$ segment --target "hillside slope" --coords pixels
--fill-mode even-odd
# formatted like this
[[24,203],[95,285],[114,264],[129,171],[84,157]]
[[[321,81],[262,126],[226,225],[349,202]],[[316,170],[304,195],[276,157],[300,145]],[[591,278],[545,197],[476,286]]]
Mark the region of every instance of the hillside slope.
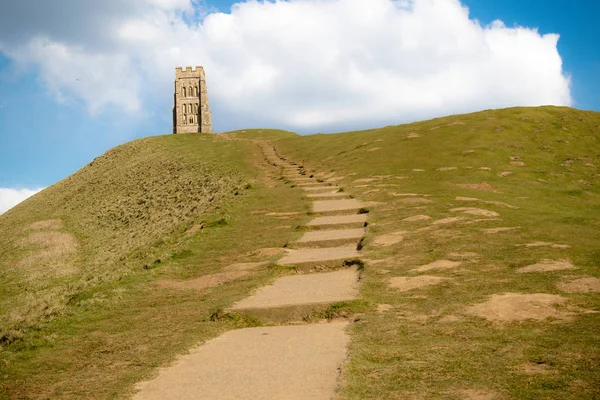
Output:
[[[268,279],[269,271],[220,287],[219,291],[199,298],[192,293],[174,296],[172,290],[158,290],[155,282],[209,275],[241,257],[258,247],[282,247],[292,234],[273,229],[282,222],[275,218],[261,223],[250,238],[247,234],[249,226],[258,227],[257,220],[266,218],[262,214],[246,215],[254,210],[282,203],[278,191],[284,182],[266,180],[261,149],[253,142],[224,140],[215,135],[166,135],[133,141],[108,151],[71,176],[41,192],[0,216],[0,343],[0,398],[102,398],[129,385],[134,376],[146,375],[158,360],[166,360],[195,343],[233,326],[244,325],[245,321],[210,321],[211,314],[248,292],[258,282]],[[131,367],[126,373],[115,376],[113,369],[116,364]],[[160,336],[169,337],[169,341],[155,341]],[[266,259],[258,254],[254,259]]]
[[284,177],[284,170],[266,161],[260,149],[274,146],[279,155],[299,163],[322,184],[333,183],[365,203],[369,223],[363,243],[359,302],[341,302],[310,320],[344,318],[352,322],[349,360],[341,376],[339,399],[419,398],[520,398],[595,398],[600,396],[600,300],[600,113],[553,107],[493,110],[359,132],[302,136],[278,130],[246,130],[217,135],[171,135],[140,140],[113,149],[72,176],[0,216],[0,325],[2,332],[0,398],[129,398],[136,382],[149,379],[187,350],[228,330],[259,325],[260,320],[222,311],[278,277],[302,273],[293,267],[276,264],[286,245],[299,238],[312,213],[305,193]]

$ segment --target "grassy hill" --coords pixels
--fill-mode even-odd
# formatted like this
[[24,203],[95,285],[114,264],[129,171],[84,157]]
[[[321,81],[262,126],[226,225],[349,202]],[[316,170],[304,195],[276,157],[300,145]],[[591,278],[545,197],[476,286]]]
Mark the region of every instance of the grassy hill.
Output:
[[[131,391],[134,384],[187,349],[226,330],[257,324],[254,320],[220,312],[264,283],[292,271],[275,264],[277,250],[302,233],[293,229],[308,218],[308,202],[263,159],[259,144],[272,143],[278,152],[324,178],[333,178],[355,197],[371,202],[368,233],[362,249],[368,260],[361,279],[363,306],[360,310],[341,303],[330,316],[360,314],[353,325],[350,359],[342,377],[341,398],[506,398],[595,398],[600,386],[600,295],[576,290],[575,282],[600,276],[600,114],[566,108],[544,107],[494,110],[366,131],[304,136],[273,130],[244,130],[221,135],[171,135],[138,140],[113,149],[69,177],[0,216],[0,396],[7,398],[123,398]],[[418,269],[441,280],[436,284],[409,291],[389,284],[404,276],[416,276]],[[221,285],[200,291],[180,289],[173,282],[216,275],[225,277]],[[507,294],[517,300],[499,321],[484,318],[495,313],[488,300]],[[232,263],[263,261],[268,265],[236,280],[227,278]],[[519,268],[539,264],[571,267],[538,273],[520,273]],[[538,294],[553,295],[554,309],[530,296]],[[382,246],[389,234],[403,237],[400,243]],[[532,310],[550,313],[547,319],[530,319]]]

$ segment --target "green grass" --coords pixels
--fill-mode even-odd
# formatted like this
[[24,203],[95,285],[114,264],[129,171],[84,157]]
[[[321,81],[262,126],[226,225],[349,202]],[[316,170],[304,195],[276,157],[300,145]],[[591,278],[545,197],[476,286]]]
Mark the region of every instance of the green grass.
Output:
[[[254,325],[256,321],[233,317],[211,320],[211,316],[286,271],[267,266],[246,277],[200,292],[185,290],[159,289],[153,282],[159,279],[187,279],[215,273],[231,263],[265,260],[251,253],[260,248],[280,247],[300,234],[291,229],[307,217],[301,215],[282,219],[264,215],[271,211],[285,212],[302,210],[304,206],[295,190],[284,185],[265,162],[258,146],[250,142],[227,141],[216,137],[197,135],[170,135],[132,142],[111,151],[74,175],[41,193],[0,217],[0,230],[7,233],[2,249],[2,301],[4,338],[0,352],[0,398],[121,398],[131,392],[135,383],[151,376],[157,366],[163,365],[196,344],[209,339],[228,329]],[[64,223],[58,230],[77,237],[76,257],[67,260],[75,265],[70,274],[48,278],[48,267],[31,264],[28,271],[16,271],[13,264],[37,249],[33,246],[25,251],[15,244],[30,232],[29,226],[35,221],[61,218]],[[127,200],[122,212],[135,216],[127,222],[108,210],[118,209],[117,204]],[[135,205],[140,198],[150,198],[147,214],[139,213]],[[185,231],[200,223],[204,227],[191,236]],[[66,259],[54,256],[55,264],[64,263]],[[46,272],[42,275],[34,274],[37,268]],[[97,214],[104,218],[95,224]],[[288,224],[290,229],[277,229]],[[114,237],[106,233],[114,229]]]
[[[600,276],[600,114],[566,108],[546,107],[496,110],[358,132],[302,136],[275,130],[244,130],[221,135],[170,135],[137,141],[118,147],[67,179],[0,216],[0,314],[3,340],[0,357],[0,398],[125,398],[142,381],[195,345],[231,329],[261,324],[258,320],[221,311],[278,276],[295,272],[275,264],[276,259],[251,254],[256,248],[282,247],[303,233],[299,227],[309,218],[308,202],[264,160],[257,143],[270,142],[284,157],[297,162],[317,177],[334,172],[344,190],[362,200],[381,203],[368,207],[369,223],[362,253],[369,259],[386,259],[383,263],[361,265],[361,300],[336,304],[309,319],[350,318],[352,341],[338,397],[344,399],[469,398],[465,391],[479,391],[502,398],[600,398],[600,294],[563,293],[556,284],[581,276]],[[558,310],[572,312],[572,319],[494,323],[467,313],[470,306],[486,301],[491,295],[505,292],[558,294],[569,301]],[[201,292],[158,288],[156,280],[194,278],[218,272],[233,262],[272,261],[250,275]],[[409,270],[458,252],[478,253],[455,269],[427,271],[428,275],[451,278],[442,284],[403,292],[388,286],[389,277],[420,275]],[[545,259],[569,259],[578,269],[528,274],[516,274],[516,269]],[[476,207],[500,213],[499,219],[467,223],[480,217],[449,211],[458,207]],[[376,236],[400,230],[406,231],[404,242],[388,247],[373,246]],[[571,248],[518,247],[534,241],[568,244]],[[469,218],[452,224],[431,227],[432,220],[458,216]],[[425,194],[430,202],[409,203],[403,193]],[[266,216],[268,212],[306,211],[301,215],[285,217]],[[403,218],[419,214],[431,216],[431,220],[402,223]],[[508,232],[485,234],[481,228],[520,227]],[[525,372],[524,365],[544,369],[543,373]],[[387,312],[376,312],[378,303],[392,306]],[[457,196],[481,199],[475,203],[457,200]],[[201,227],[193,236],[187,229]]]
[[[339,397],[346,399],[419,398],[465,398],[464,390],[480,390],[504,398],[535,399],[599,398],[600,394],[600,300],[598,294],[565,293],[556,288],[559,282],[582,276],[600,276],[600,114],[556,107],[495,110],[367,131],[301,137],[274,135],[277,150],[304,165],[309,172],[334,173],[346,177],[337,183],[360,199],[384,203],[371,209],[363,251],[368,258],[387,259],[384,263],[366,266],[362,274],[362,295],[368,304],[390,304],[393,310],[377,314],[373,307],[353,325],[350,355]],[[579,310],[569,323],[549,320],[494,324],[468,314],[468,306],[486,301],[491,295],[505,292],[558,294],[568,299],[569,306]],[[403,292],[388,287],[387,280],[394,276],[417,276],[409,270],[439,259],[447,259],[455,252],[474,252],[480,256],[452,270],[434,270],[423,273],[453,279],[441,285]],[[423,213],[435,219],[466,215],[449,210],[458,207],[476,207],[498,212],[500,220],[467,224],[460,222],[424,230],[432,221],[401,222],[406,217]],[[578,269],[574,270],[526,274],[515,274],[515,269],[544,259],[571,260]],[[375,236],[399,230],[407,231],[406,239],[398,245],[381,248],[371,245]],[[429,203],[408,203],[394,193],[428,194]],[[571,245],[569,249],[515,246],[536,241]],[[506,226],[521,228],[507,232],[486,235],[480,229]],[[489,203],[457,201],[456,196],[506,203],[518,208]],[[529,363],[548,367],[545,373],[527,373],[523,366]],[[360,178],[376,178],[369,183],[353,183]],[[522,161],[525,165],[513,165],[510,161]],[[513,172],[507,176],[498,176],[503,171]],[[443,322],[451,315],[455,322]],[[457,169],[437,171],[450,166]]]

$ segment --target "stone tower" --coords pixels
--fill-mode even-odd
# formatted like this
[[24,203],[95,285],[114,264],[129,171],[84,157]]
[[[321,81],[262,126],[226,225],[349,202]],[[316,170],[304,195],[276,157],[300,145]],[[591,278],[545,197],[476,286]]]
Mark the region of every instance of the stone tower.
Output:
[[208,133],[212,132],[211,114],[208,103],[208,98],[204,68],[200,66],[196,66],[195,70],[188,66],[184,71],[181,67],[177,67],[175,72],[173,118],[173,133],[190,133],[195,132]]

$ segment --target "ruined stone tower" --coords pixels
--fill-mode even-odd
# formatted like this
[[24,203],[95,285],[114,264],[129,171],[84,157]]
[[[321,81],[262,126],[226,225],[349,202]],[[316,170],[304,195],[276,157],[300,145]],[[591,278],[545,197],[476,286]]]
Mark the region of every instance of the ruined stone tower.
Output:
[[195,70],[188,66],[184,71],[180,66],[176,68],[174,88],[173,125],[173,133],[190,133],[195,132],[208,133],[212,132],[211,114],[208,103],[208,97],[206,84],[205,73],[202,66],[196,66]]

